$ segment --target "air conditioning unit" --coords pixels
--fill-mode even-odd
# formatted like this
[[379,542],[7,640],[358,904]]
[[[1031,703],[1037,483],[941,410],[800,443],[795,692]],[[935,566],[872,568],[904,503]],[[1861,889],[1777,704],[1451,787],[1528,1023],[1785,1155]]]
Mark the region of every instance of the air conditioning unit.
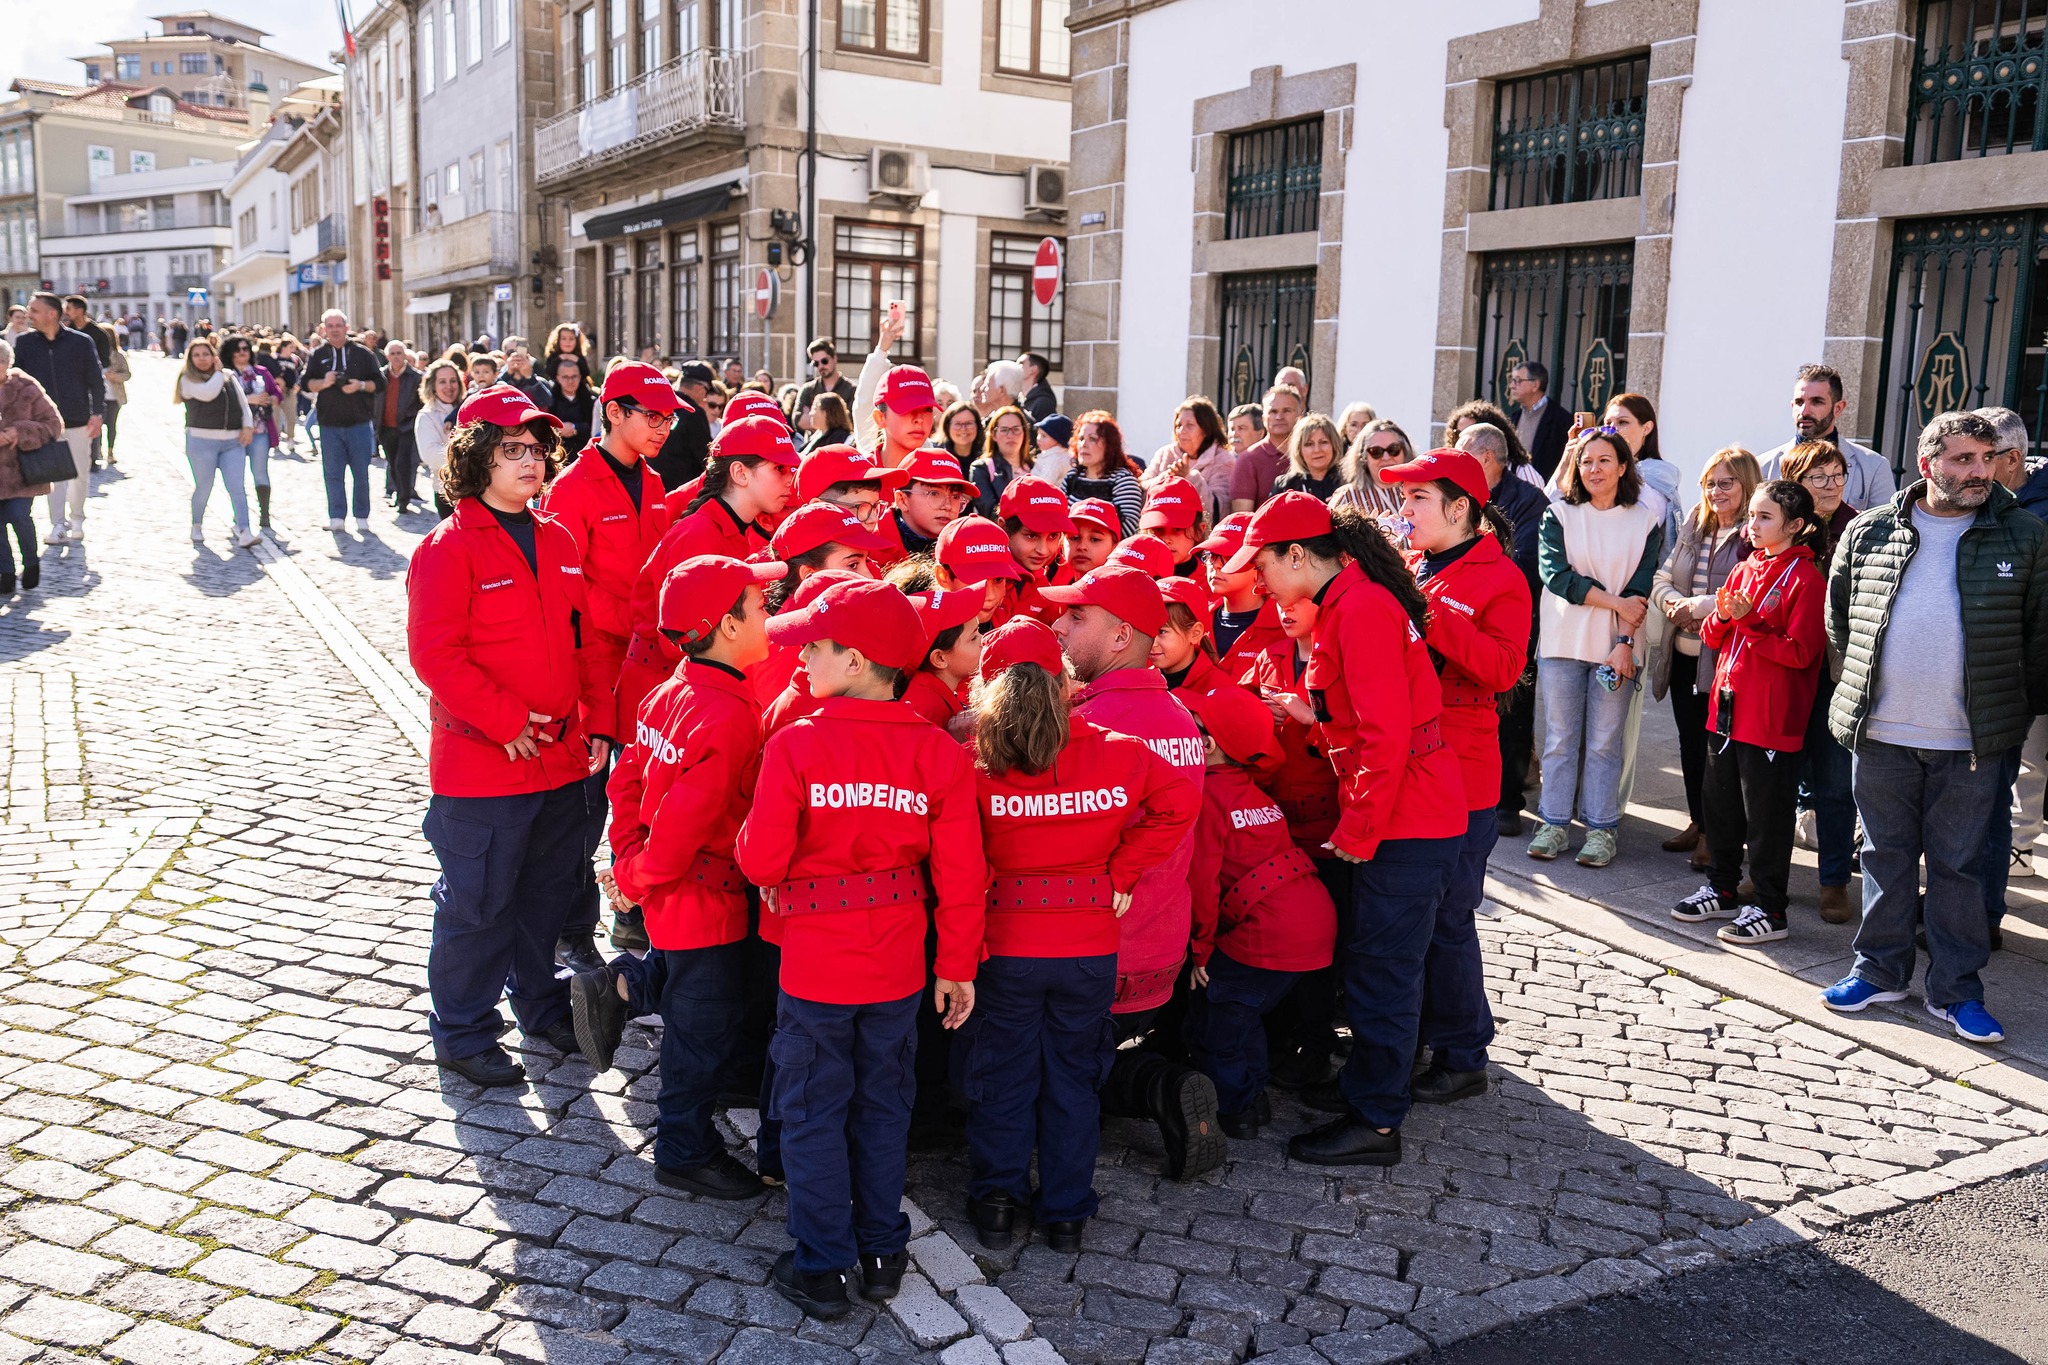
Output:
[[923,152],[895,149],[875,148],[870,152],[869,199],[891,199],[914,203],[921,200],[929,190],[929,156]]
[[1029,166],[1025,173],[1026,213],[1064,220],[1067,210],[1067,168],[1059,165],[1042,164]]

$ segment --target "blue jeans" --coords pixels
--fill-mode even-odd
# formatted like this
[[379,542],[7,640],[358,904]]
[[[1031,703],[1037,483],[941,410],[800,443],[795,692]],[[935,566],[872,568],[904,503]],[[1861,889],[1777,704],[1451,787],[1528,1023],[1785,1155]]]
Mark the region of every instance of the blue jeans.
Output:
[[1798,807],[1815,811],[1820,885],[1839,888],[1848,884],[1854,851],[1856,804],[1852,788],[1851,755],[1830,732],[1826,719],[1834,686],[1824,677],[1815,698],[1804,741],[1804,773],[1798,789]]
[[1031,1200],[1031,1158],[1037,1149],[1039,1184],[1035,1211],[1039,1221],[1070,1221],[1092,1217],[1099,1203],[1092,1182],[1099,1142],[1099,1092],[1116,1050],[1110,1013],[1116,989],[1116,955],[1060,958],[993,956],[981,964],[976,977],[976,1010],[964,1026],[953,1054],[968,1102],[969,1195],[978,1198],[1005,1191],[1021,1206]]
[[679,1170],[706,1165],[726,1149],[711,1120],[716,1099],[726,1089],[739,1046],[745,995],[745,969],[750,947],[741,941],[717,946],[683,950],[653,949],[642,960],[622,953],[611,964],[628,985],[630,1018],[658,1012],[664,1023],[660,1053],[654,1157],[658,1169]]
[[1488,859],[1499,837],[1496,811],[1491,807],[1471,812],[1449,887],[1440,905],[1425,961],[1420,1038],[1433,1049],[1433,1064],[1447,1070],[1466,1072],[1484,1070],[1495,1028],[1484,986],[1481,946],[1476,933],[1475,912],[1484,899],[1484,881]]
[[254,433],[251,443],[245,448],[252,482],[257,487],[268,487],[270,483],[268,460],[272,444],[263,429],[259,428]]
[[900,1000],[854,1005],[812,1002],[782,992],[770,1054],[776,1066],[770,1108],[781,1123],[781,1150],[787,1185],[787,1223],[798,1271],[816,1274],[851,1268],[859,1254],[891,1255],[906,1248],[911,1225],[900,1207],[905,1184],[908,1133],[914,1092],[915,1014],[926,998],[922,989]]
[[[352,501],[354,517],[367,521],[370,508],[369,467],[375,451],[375,429],[371,423],[345,424],[323,424],[320,428],[320,449],[329,520],[339,520],[347,514],[347,503]],[[347,498],[346,480],[353,477],[353,498]]]
[[28,497],[0,498],[0,572],[12,578],[16,570],[15,558],[6,538],[6,530],[11,527],[20,547],[23,567],[36,563],[39,551],[36,545],[32,516],[33,498]]
[[1623,679],[1614,691],[1607,691],[1595,678],[1596,665],[1576,660],[1544,657],[1539,662],[1538,679],[1545,715],[1538,814],[1543,823],[1568,826],[1579,809],[1588,829],[1617,830],[1621,819],[1620,784],[1624,761],[1625,727],[1637,680]]
[[432,1005],[428,1027],[439,1055],[460,1059],[494,1047],[502,1022],[496,1005],[508,994],[515,1018],[526,1035],[539,1035],[568,1018],[567,982],[556,979],[553,949],[575,888],[583,806],[583,783],[575,781],[549,791],[497,797],[432,796],[423,827],[442,869],[430,895],[435,907],[427,972]]
[[1353,867],[1354,920],[1338,942],[1338,959],[1346,1012],[1353,1031],[1353,1050],[1337,1081],[1356,1115],[1378,1128],[1398,1128],[1410,1107],[1409,1082],[1418,1042],[1426,956],[1436,928],[1439,909],[1451,886],[1464,843],[1461,838],[1384,840],[1371,859]]
[[245,448],[237,439],[204,437],[188,432],[186,436],[186,451],[194,483],[191,499],[191,521],[196,526],[204,521],[206,508],[217,474],[225,488],[237,530],[247,530],[249,523],[245,477]]
[[1191,992],[1185,1029],[1191,1064],[1215,1083],[1220,1113],[1252,1114],[1268,1078],[1268,1047],[1264,1020],[1288,995],[1300,973],[1261,968],[1241,963],[1219,947],[1210,955],[1208,986]]
[[2009,797],[2018,778],[2022,764],[2022,746],[2016,745],[2001,756],[1998,764],[2005,794],[1998,801],[1990,819],[1980,868],[1985,912],[1989,926],[1998,927],[2006,910],[2005,899],[2011,872],[2010,852],[2014,827],[2012,802]]
[[1922,914],[1918,872],[1923,858],[1927,867],[1924,915],[1928,946],[1926,1000],[1945,1007],[1984,997],[1979,973],[1990,953],[1981,869],[1986,829],[2011,792],[2008,770],[1999,760],[1974,759],[1969,752],[1910,749],[1865,739],[1854,755],[1854,794],[1864,825],[1865,842],[1861,858],[1864,899],[1862,923],[1855,938],[1854,976],[1883,990],[1905,990],[1910,983],[1916,959],[1915,922]]

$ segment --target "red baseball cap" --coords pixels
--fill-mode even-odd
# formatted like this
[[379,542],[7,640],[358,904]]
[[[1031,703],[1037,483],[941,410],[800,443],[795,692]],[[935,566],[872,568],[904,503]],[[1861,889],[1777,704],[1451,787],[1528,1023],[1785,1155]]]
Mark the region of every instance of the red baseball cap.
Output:
[[1101,607],[1146,636],[1156,636],[1166,622],[1166,607],[1156,579],[1137,569],[1108,564],[1091,571],[1074,584],[1041,588],[1040,597],[1059,606],[1090,605]]
[[977,586],[992,578],[1023,579],[1024,571],[1011,553],[1007,535],[997,523],[971,516],[953,520],[943,527],[934,545],[934,558],[964,583]]
[[929,377],[923,369],[913,365],[893,366],[885,375],[876,395],[876,404],[885,405],[893,411],[905,415],[939,406]]
[[1192,529],[1200,519],[1201,497],[1193,482],[1177,477],[1165,481],[1155,487],[1147,498],[1140,522],[1140,529]]
[[1229,557],[1241,547],[1246,529],[1252,520],[1253,513],[1239,512],[1230,514],[1217,523],[1210,536],[1195,547],[1199,552]]
[[1176,576],[1169,576],[1157,581],[1164,600],[1169,603],[1179,602],[1193,612],[1197,619],[1206,625],[1214,604],[1206,588],[1191,578]]
[[789,424],[787,417],[780,406],[772,397],[757,390],[741,390],[730,397],[724,410],[723,421],[727,424],[750,416],[763,416],[770,417],[787,429]]
[[1332,534],[1333,524],[1329,509],[1323,502],[1306,492],[1290,491],[1274,497],[1255,513],[1245,530],[1241,544],[1224,566],[1224,572],[1237,572],[1249,566],[1258,550],[1268,545],[1316,538]]
[[680,632],[685,643],[705,638],[732,609],[750,584],[778,582],[787,572],[787,564],[775,561],[742,561],[720,555],[697,555],[680,563],[664,578],[658,602],[658,626],[665,632]]
[[997,513],[1003,518],[1016,517],[1025,528],[1034,532],[1071,534],[1077,530],[1063,493],[1046,481],[1030,477],[1020,477],[1008,484],[999,498]]
[[481,390],[467,398],[461,405],[457,414],[458,425],[480,421],[507,428],[522,426],[534,420],[548,421],[556,430],[564,429],[566,424],[551,414],[535,406],[529,396],[510,384],[498,383]]
[[1248,767],[1277,756],[1278,748],[1272,717],[1265,704],[1245,687],[1225,686],[1211,691],[1183,688],[1172,693],[1196,718],[1204,729],[1229,758]]
[[927,650],[938,635],[951,628],[964,625],[979,617],[985,594],[975,589],[951,589],[911,594],[910,599],[924,627]]
[[1452,448],[1437,448],[1429,451],[1408,462],[1383,467],[1377,475],[1383,484],[1408,484],[1432,482],[1447,478],[1474,500],[1476,505],[1483,506],[1490,500],[1490,489],[1483,468],[1471,454]]
[[793,647],[827,639],[845,648],[856,649],[875,663],[901,669],[913,668],[924,658],[924,627],[910,599],[893,584],[879,579],[835,583],[804,608],[785,611],[767,623],[767,634],[772,643]]
[[1057,638],[1049,628],[1030,617],[1017,616],[983,637],[978,676],[985,683],[1012,666],[1027,663],[1036,664],[1055,677],[1064,676],[1065,664]]
[[820,596],[835,584],[874,581],[849,570],[841,569],[821,570],[804,579],[785,602],[783,608],[784,613],[810,606]]
[[1122,533],[1120,515],[1114,505],[1105,499],[1091,498],[1075,504],[1070,509],[1069,514],[1074,523],[1087,522],[1097,526],[1114,536]]
[[852,512],[829,503],[808,503],[781,521],[768,548],[774,559],[789,560],[829,544],[837,543],[865,551],[886,549],[888,542],[862,524]]
[[763,417],[748,417],[724,425],[712,445],[711,458],[756,457],[794,469],[800,464],[800,458],[791,439],[788,427],[779,421]]
[[1108,555],[1104,566],[1119,565],[1137,569],[1155,578],[1171,577],[1175,571],[1175,562],[1171,550],[1157,537],[1140,535],[1125,539]]
[[679,410],[696,411],[676,394],[675,390],[656,367],[638,361],[626,361],[614,365],[606,373],[599,397],[599,405],[615,401],[628,401],[655,412],[672,414]]
[[800,504],[810,502],[822,495],[826,489],[840,483],[876,483],[885,497],[907,482],[909,475],[901,469],[880,467],[872,457],[852,446],[840,444],[820,447],[802,456],[796,481],[795,501]]
[[976,491],[974,484],[965,477],[957,460],[945,452],[931,448],[920,448],[900,468],[907,482],[921,482],[961,486],[971,492]]

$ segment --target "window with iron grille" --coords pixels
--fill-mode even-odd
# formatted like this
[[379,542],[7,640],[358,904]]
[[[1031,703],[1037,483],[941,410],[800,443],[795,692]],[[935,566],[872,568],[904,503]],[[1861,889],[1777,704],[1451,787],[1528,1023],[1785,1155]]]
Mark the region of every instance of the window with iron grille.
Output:
[[2011,0],[1924,0],[1917,18],[1915,62],[1907,119],[1906,164],[1924,164],[2048,148],[2048,124],[2043,121],[2042,87],[2048,68],[2043,39],[2048,36],[2048,9]]
[[712,228],[713,245],[710,267],[711,312],[709,353],[720,358],[738,354],[743,322],[743,303],[741,291],[740,229],[738,223],[725,223]]
[[1229,239],[1251,238],[1316,230],[1318,225],[1323,131],[1323,118],[1319,116],[1299,122],[1230,135],[1228,150],[1225,236]]
[[1314,318],[1316,271],[1305,270],[1227,275],[1222,280],[1222,349],[1218,388],[1224,412],[1239,404],[1259,402],[1280,369],[1293,365],[1312,377],[1310,357]]
[[701,268],[698,230],[690,229],[672,234],[670,275],[671,295],[671,323],[670,336],[671,354],[685,359],[697,355],[699,347],[699,272]]
[[660,345],[659,325],[662,297],[662,251],[659,235],[636,242],[636,316],[633,354],[637,357],[640,348]]
[[990,248],[989,293],[987,351],[984,364],[1014,358],[1024,351],[1034,351],[1047,356],[1052,370],[1062,370],[1064,289],[1056,292],[1050,308],[1039,306],[1033,289],[1039,238],[1007,234],[992,234]]
[[1641,54],[1497,84],[1490,208],[1498,210],[1625,197],[1640,194],[1649,56]]
[[1877,448],[1898,468],[1912,457],[1921,428],[1938,412],[2004,405],[2022,414],[2038,452],[2048,415],[2048,268],[2048,211],[2029,212],[1900,222],[1894,229],[1894,260],[1881,362],[1882,383],[1871,427]]
[[922,237],[919,227],[842,221],[834,225],[834,336],[841,354],[861,355],[870,352],[889,302],[901,299],[911,323],[890,355],[901,363],[918,363]]
[[604,285],[605,318],[606,324],[603,349],[616,353],[627,348],[628,300],[631,273],[629,252],[626,245],[610,245],[605,250],[606,273]]
[[1477,396],[1507,408],[1507,376],[1526,361],[1541,361],[1548,369],[1553,400],[1580,410],[1602,411],[1610,398],[1624,391],[1632,288],[1633,245],[1618,244],[1498,253],[1484,257],[1481,273],[1481,324]]

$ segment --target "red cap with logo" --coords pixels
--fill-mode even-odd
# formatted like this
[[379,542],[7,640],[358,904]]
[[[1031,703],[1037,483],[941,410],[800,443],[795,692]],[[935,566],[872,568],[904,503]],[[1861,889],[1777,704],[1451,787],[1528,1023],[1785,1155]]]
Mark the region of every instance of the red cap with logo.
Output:
[[778,560],[788,560],[835,542],[864,552],[888,548],[888,542],[862,524],[852,512],[829,503],[811,503],[803,506],[783,520],[774,533],[768,550]]
[[1090,572],[1074,584],[1040,589],[1042,599],[1061,606],[1088,605],[1099,607],[1129,624],[1141,634],[1155,637],[1166,622],[1166,607],[1156,579],[1139,570],[1115,565],[1106,565]]
[[1120,515],[1114,505],[1105,499],[1092,498],[1073,505],[1069,510],[1070,517],[1076,523],[1088,523],[1096,526],[1114,536],[1121,533]]
[[975,485],[965,477],[957,460],[947,453],[931,448],[919,448],[901,468],[908,482],[920,482],[958,486],[971,493],[975,491]]
[[658,626],[662,631],[680,633],[685,644],[707,637],[740,600],[748,585],[774,583],[785,575],[788,565],[775,561],[742,561],[719,555],[699,555],[679,563],[664,579],[658,602]]
[[1049,628],[1030,617],[1018,616],[983,637],[978,676],[985,683],[1012,666],[1028,663],[1037,665],[1056,677],[1064,675],[1065,665],[1057,638]]
[[877,579],[835,583],[806,607],[786,611],[769,621],[766,629],[770,642],[791,647],[825,640],[859,651],[874,663],[901,669],[913,668],[925,657],[923,625],[910,599],[893,584]]
[[907,415],[939,406],[929,376],[922,368],[912,365],[897,365],[886,372],[877,393],[876,402],[901,415]]
[[1022,579],[1025,572],[1011,553],[1007,534],[996,524],[980,517],[965,517],[949,522],[942,528],[934,546],[934,559],[967,585],[979,585],[991,578]]
[[1333,525],[1329,507],[1307,492],[1289,491],[1274,497],[1256,512],[1246,529],[1240,546],[1225,564],[1224,572],[1237,572],[1249,566],[1258,550],[1270,545],[1313,539],[1331,534]]
[[723,420],[726,424],[748,417],[763,416],[771,418],[787,429],[788,425],[787,417],[780,406],[772,397],[757,390],[744,389],[731,396],[724,409]]
[[1227,686],[1206,692],[1188,688],[1177,689],[1171,694],[1185,705],[1223,752],[1234,761],[1250,767],[1277,756],[1277,740],[1271,716],[1264,702],[1245,687]]
[[979,616],[985,594],[975,589],[950,589],[910,594],[910,599],[924,626],[927,646],[946,630],[966,624]]
[[522,426],[534,420],[546,421],[559,431],[567,425],[559,419],[535,406],[529,396],[510,384],[498,383],[479,391],[462,402],[457,414],[458,425],[480,421],[507,428]]
[[1172,552],[1163,541],[1151,536],[1139,535],[1124,540],[1108,555],[1105,564],[1124,566],[1139,570],[1155,578],[1171,577],[1176,570]]
[[1192,529],[1199,520],[1202,506],[1199,492],[1191,481],[1177,477],[1165,481],[1155,487],[1148,496],[1140,522],[1140,529]]
[[1063,493],[1047,481],[1026,476],[1015,479],[1005,487],[998,501],[998,515],[1003,518],[1016,517],[1026,529],[1043,534],[1057,533],[1070,534],[1077,530]]
[[629,401],[643,408],[660,413],[674,413],[680,410],[696,410],[681,399],[658,368],[641,362],[627,361],[613,365],[606,374],[599,396],[599,405],[616,401]]
[[828,589],[839,583],[875,581],[863,575],[842,569],[821,570],[804,579],[784,603],[783,612],[789,612],[809,606]]
[[1433,482],[1440,479],[1448,479],[1482,507],[1489,501],[1490,489],[1483,468],[1474,456],[1454,448],[1438,448],[1429,451],[1408,462],[1386,466],[1379,470],[1378,477],[1383,484],[1409,484]]
[[1195,615],[1196,619],[1206,625],[1214,604],[1206,587],[1187,577],[1169,576],[1158,581],[1159,588],[1164,599],[1169,603],[1177,602],[1185,606]]
[[815,500],[836,483],[876,483],[885,497],[908,482],[909,475],[901,469],[880,467],[872,457],[850,445],[830,445],[817,448],[802,456],[797,477],[795,501],[800,504]]
[[1228,515],[1215,525],[1209,537],[1196,546],[1199,552],[1229,557],[1241,547],[1245,531],[1252,519],[1253,513],[1237,512]]
[[712,445],[711,458],[720,459],[752,456],[793,469],[801,462],[786,425],[776,420],[763,417],[748,417],[724,425]]

